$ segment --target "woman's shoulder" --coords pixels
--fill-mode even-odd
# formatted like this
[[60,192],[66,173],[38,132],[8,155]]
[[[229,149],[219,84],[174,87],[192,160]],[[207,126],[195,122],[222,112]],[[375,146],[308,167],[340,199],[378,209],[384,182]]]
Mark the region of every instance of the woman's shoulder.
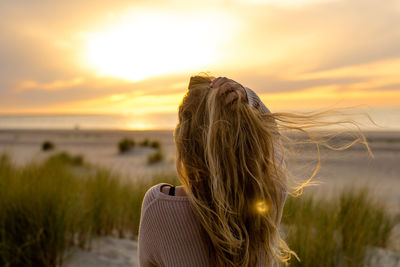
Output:
[[143,212],[151,206],[158,201],[168,201],[173,203],[174,202],[188,202],[188,199],[189,200],[187,196],[174,196],[168,195],[162,192],[161,188],[165,185],[173,186],[171,184],[167,183],[160,183],[150,187],[146,192],[143,199],[142,208],[142,212]]
[[157,199],[157,190],[160,190],[162,184],[158,184],[151,186],[146,192],[143,199],[142,206],[142,210],[147,208],[147,207],[151,205],[151,203]]

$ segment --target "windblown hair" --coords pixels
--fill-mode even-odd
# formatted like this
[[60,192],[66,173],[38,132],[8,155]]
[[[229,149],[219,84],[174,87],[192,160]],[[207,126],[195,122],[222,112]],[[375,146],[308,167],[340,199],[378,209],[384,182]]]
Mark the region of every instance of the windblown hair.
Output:
[[[247,104],[241,96],[230,104],[225,106],[225,97],[217,94],[218,90],[209,88],[213,77],[205,76],[195,76],[191,78],[188,91],[179,107],[179,120],[174,133],[176,149],[176,160],[178,176],[186,191],[195,214],[202,226],[204,239],[208,244],[211,266],[255,266],[262,262],[269,266],[275,263],[288,261],[291,255],[297,256],[288,247],[281,237],[278,229],[288,188],[288,171],[285,164],[285,151],[281,141],[280,128],[293,129],[305,132],[308,126],[324,126],[332,123],[319,123],[315,120],[323,114],[300,115],[277,113],[262,114],[256,109]],[[321,144],[329,147],[328,142],[322,138],[318,138],[317,146]],[[307,142],[313,143],[317,138],[309,134]],[[300,191],[312,177],[296,189]],[[367,142],[363,136],[354,141]]]

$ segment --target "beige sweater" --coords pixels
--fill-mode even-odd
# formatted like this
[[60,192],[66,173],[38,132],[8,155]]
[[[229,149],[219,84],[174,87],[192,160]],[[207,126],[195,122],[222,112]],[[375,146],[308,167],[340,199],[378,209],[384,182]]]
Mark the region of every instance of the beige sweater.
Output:
[[[197,220],[191,208],[188,196],[172,196],[161,192],[161,187],[166,183],[162,183],[153,186],[147,191],[143,200],[142,206],[138,240],[138,256],[140,266],[145,267],[153,266],[174,267],[206,267],[210,266],[206,245],[200,235],[201,225]],[[248,88],[246,88],[249,104],[258,109],[263,113],[267,113],[269,111],[254,92]],[[265,266],[264,254],[260,254],[261,259],[260,266]]]
[[[145,267],[155,266],[170,267],[210,267],[209,259],[207,253],[206,246],[200,235],[201,226],[191,208],[189,200],[187,196],[172,196],[161,192],[161,187],[169,184],[161,183],[150,188],[145,195],[143,202],[141,216],[138,241],[138,256],[140,266]],[[260,251],[260,259],[259,266],[265,266],[265,253]],[[273,266],[278,266],[278,264],[273,264]]]
[[209,266],[206,247],[200,235],[201,226],[191,209],[189,200],[187,196],[170,196],[160,191],[163,184],[157,184],[149,189],[146,194],[143,201],[138,241],[138,253],[140,266],[146,267],[151,266],[160,266],[205,267]]

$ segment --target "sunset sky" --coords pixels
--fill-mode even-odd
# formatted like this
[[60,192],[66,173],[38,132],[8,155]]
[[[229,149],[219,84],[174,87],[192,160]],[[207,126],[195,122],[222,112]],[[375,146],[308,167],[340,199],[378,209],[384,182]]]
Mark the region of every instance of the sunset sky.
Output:
[[391,110],[398,114],[400,109],[400,0],[207,0],[199,1],[151,0],[135,1],[109,0],[68,1],[20,0],[19,1],[0,1],[0,114],[121,114],[137,118],[140,123],[157,127],[157,121],[168,120],[172,122],[176,116],[178,106],[187,88],[189,77],[204,71],[212,75],[229,77],[256,91],[271,111],[306,110],[328,107],[362,106],[376,113]]

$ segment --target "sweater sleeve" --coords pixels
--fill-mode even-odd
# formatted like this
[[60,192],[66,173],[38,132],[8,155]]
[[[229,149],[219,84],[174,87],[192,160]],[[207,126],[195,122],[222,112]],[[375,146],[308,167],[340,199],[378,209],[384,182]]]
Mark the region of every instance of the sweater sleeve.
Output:
[[151,222],[154,221],[151,214],[148,214],[146,211],[156,200],[154,196],[154,191],[153,193],[155,187],[149,189],[146,193],[142,203],[140,222],[139,226],[138,241],[138,258],[140,267],[155,267],[159,265],[156,263],[155,254],[156,245],[152,241],[156,239],[154,239]]
[[244,87],[246,92],[249,105],[257,109],[263,114],[267,113],[271,113],[270,111],[264,104],[256,93],[252,90],[250,88]]

